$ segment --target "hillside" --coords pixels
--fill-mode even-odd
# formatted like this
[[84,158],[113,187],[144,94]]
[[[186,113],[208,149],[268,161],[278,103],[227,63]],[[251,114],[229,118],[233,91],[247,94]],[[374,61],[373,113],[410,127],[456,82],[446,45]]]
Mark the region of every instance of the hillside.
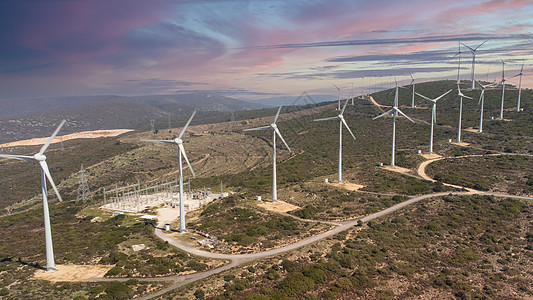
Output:
[[59,97],[54,98],[5,100],[1,102],[4,109],[0,113],[0,143],[10,142],[16,140],[33,138],[45,136],[50,133],[41,130],[41,128],[52,127],[63,119],[67,119],[68,123],[63,130],[67,133],[103,129],[135,129],[150,123],[150,119],[157,119],[157,129],[168,128],[169,117],[171,122],[175,122],[176,117],[190,115],[194,109],[201,111],[216,111],[220,112],[256,109],[264,107],[263,105],[251,103],[218,95],[206,94],[178,94],[176,95],[154,95],[130,97],[113,95],[99,96]]
[[[410,108],[411,91],[400,89],[400,108],[418,123],[413,124],[402,118],[397,119],[397,165],[407,169],[407,173],[392,172],[377,165],[390,163],[391,118],[372,119],[381,111],[367,100],[356,100],[355,105],[348,105],[344,115],[357,140],[349,139],[345,133],[343,143],[343,176],[347,182],[364,186],[356,191],[345,186],[325,185],[321,179],[335,180],[337,168],[338,122],[313,122],[313,119],[335,116],[336,103],[284,108],[277,125],[293,151],[289,153],[284,147],[278,148],[278,198],[298,208],[281,215],[266,209],[253,200],[257,194],[269,199],[271,191],[271,132],[245,132],[241,129],[269,125],[276,109],[264,109],[235,113],[235,122],[227,121],[228,112],[201,114],[184,137],[184,146],[197,176],[191,179],[192,188],[210,187],[215,190],[223,183],[225,190],[234,192],[233,196],[215,201],[188,215],[187,226],[220,237],[220,245],[208,251],[220,253],[248,253],[275,249],[321,232],[348,220],[353,221],[418,196],[441,192],[450,193],[461,189],[443,185],[447,183],[512,195],[531,195],[532,178],[527,178],[533,152],[533,117],[527,113],[513,111],[517,90],[506,91],[506,121],[490,120],[499,113],[500,90],[487,91],[484,132],[463,131],[463,139],[468,145],[449,143],[457,134],[457,97],[452,93],[438,102],[437,123],[435,134],[435,152],[447,158],[428,166],[427,173],[440,181],[424,180],[417,172],[418,165],[426,160],[416,152],[428,153],[430,108],[417,97],[417,108]],[[529,297],[533,292],[526,283],[530,281],[531,253],[531,204],[526,200],[514,200],[490,196],[438,196],[362,226],[358,226],[304,248],[235,268],[166,295],[192,298],[195,291],[200,290],[213,299],[249,297],[253,299],[308,298],[349,298],[366,295],[371,298],[412,297],[418,296],[435,297]],[[47,155],[51,171],[67,204],[53,205],[52,211],[73,230],[96,217],[103,217],[105,224],[99,226],[99,230],[116,234],[113,219],[93,208],[102,201],[101,189],[140,182],[144,184],[176,178],[176,148],[139,141],[147,138],[168,139],[176,137],[181,127],[155,133],[133,132],[111,138],[66,141],[62,152],[57,145],[52,145]],[[25,239],[35,236],[35,246],[20,253],[21,261],[42,265],[44,261],[42,230],[34,230],[24,221],[30,215],[34,224],[41,212],[37,166],[26,162],[0,160],[0,172],[11,175],[0,177],[1,206],[17,213],[0,219],[10,226],[4,228],[6,237],[17,231]],[[186,266],[184,254],[142,252],[131,257],[134,261],[129,265],[119,245],[124,240],[112,239],[101,253],[91,252],[93,264],[97,257],[116,263],[117,276],[128,276],[139,266],[165,274],[163,264]],[[84,204],[74,204],[78,182],[76,174],[83,162],[96,202]],[[464,101],[463,122],[465,128],[477,126],[479,115],[477,103],[478,91],[467,91],[474,101]],[[417,91],[429,97],[435,97],[456,86],[454,80],[417,84]],[[124,225],[137,240],[145,239],[160,251],[174,251],[157,244],[152,231],[143,229],[131,218]],[[0,263],[5,270],[13,270],[20,266],[12,257],[17,250],[3,247],[0,256],[12,259]],[[87,263],[70,251],[61,250],[61,263]],[[374,94],[376,101],[383,105],[391,105],[393,97],[389,90]],[[32,292],[24,287],[22,277],[13,288],[18,294],[7,291],[11,298]],[[523,93],[522,103],[525,111],[533,110],[533,94]],[[75,237],[90,242],[98,237],[85,228]],[[3,150],[19,154],[36,152],[37,146]],[[58,285],[52,286],[70,296],[79,286]],[[25,274],[31,274],[31,265],[22,266]],[[16,247],[22,247],[22,238],[16,237]],[[485,174],[474,178],[476,167]],[[139,290],[150,281],[142,281],[136,286]],[[205,259],[202,264],[211,266],[216,263]],[[43,281],[36,281],[38,285],[53,288]],[[208,268],[193,265],[184,270]],[[515,155],[499,157],[500,152]],[[10,236],[6,242],[13,243],[15,238]],[[191,233],[192,240],[200,237]],[[191,175],[186,169],[185,179]]]

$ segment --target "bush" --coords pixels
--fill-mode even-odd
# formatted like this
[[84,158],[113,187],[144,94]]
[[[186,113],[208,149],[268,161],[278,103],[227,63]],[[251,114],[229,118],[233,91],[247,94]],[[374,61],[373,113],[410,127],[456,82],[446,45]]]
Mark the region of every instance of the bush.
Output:
[[133,291],[130,287],[123,283],[119,282],[110,282],[105,289],[105,292],[109,295],[115,299],[131,299],[133,295]]
[[194,293],[194,295],[196,298],[197,299],[203,299],[205,296],[205,292],[201,289],[197,289]]

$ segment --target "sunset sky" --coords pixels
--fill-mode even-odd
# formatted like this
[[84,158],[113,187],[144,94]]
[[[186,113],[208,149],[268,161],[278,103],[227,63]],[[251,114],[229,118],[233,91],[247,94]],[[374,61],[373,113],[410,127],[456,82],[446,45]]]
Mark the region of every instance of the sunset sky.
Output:
[[[516,75],[525,60],[523,86],[533,87],[533,5],[531,0],[466,0],[430,1],[426,0],[324,1],[225,1],[99,0],[2,0],[0,4],[0,99],[35,97],[109,94],[128,95],[166,94],[200,91],[248,99],[301,94],[304,90],[311,94],[337,94],[332,82],[343,89],[343,96],[349,96],[353,82],[356,94],[361,93],[361,84],[368,90],[373,85],[388,88],[395,75],[401,84],[409,84],[409,72],[418,82],[438,79],[456,79],[458,41],[474,47],[489,39],[477,52],[476,78],[490,81],[501,78],[501,59],[505,60],[506,76]],[[463,47],[461,78],[469,80],[472,55],[467,48]]]

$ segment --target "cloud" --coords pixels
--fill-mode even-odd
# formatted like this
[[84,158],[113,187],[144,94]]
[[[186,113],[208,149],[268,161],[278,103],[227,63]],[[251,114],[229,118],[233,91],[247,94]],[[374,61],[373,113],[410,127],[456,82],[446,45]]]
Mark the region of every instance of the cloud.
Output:
[[497,36],[485,34],[456,34],[454,35],[442,35],[418,37],[395,38],[379,39],[357,40],[349,40],[329,41],[308,43],[290,44],[284,44],[261,46],[254,47],[260,49],[269,49],[292,48],[304,48],[327,47],[361,46],[366,45],[406,44],[417,43],[433,43],[452,42],[463,41],[461,42],[471,41],[496,40],[501,41],[524,40],[529,40],[533,39],[533,34],[523,34],[501,35]]

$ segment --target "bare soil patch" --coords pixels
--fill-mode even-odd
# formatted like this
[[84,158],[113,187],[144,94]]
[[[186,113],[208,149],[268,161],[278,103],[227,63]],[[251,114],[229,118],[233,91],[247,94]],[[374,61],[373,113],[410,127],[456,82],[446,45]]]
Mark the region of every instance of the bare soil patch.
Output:
[[365,187],[364,185],[359,185],[359,184],[344,182],[346,183],[337,184],[339,183],[330,183],[330,184],[339,188],[340,188],[352,191],[357,191]]
[[410,169],[397,166],[391,167],[393,166],[384,166],[383,169],[390,171],[391,171],[403,174],[411,173],[413,171]]
[[90,281],[91,279],[102,278],[110,269],[114,267],[114,265],[72,265],[56,265],[56,271],[52,272],[47,272],[43,270],[38,270],[34,275],[34,279],[46,280],[53,282],[75,282]]
[[273,202],[258,201],[257,206],[261,207],[267,210],[274,212],[280,212],[284,213],[298,209],[300,209],[300,207],[283,201]]
[[[111,137],[117,136],[135,130],[129,129],[116,129],[112,130],[100,130],[79,132],[61,136],[57,136],[52,140],[52,144],[74,139],[79,139],[83,138],[86,139],[90,138]],[[9,143],[0,144],[0,148],[12,147],[19,146],[23,146],[44,145],[48,141],[49,137],[45,137],[43,138],[35,138],[27,140],[17,141]]]

